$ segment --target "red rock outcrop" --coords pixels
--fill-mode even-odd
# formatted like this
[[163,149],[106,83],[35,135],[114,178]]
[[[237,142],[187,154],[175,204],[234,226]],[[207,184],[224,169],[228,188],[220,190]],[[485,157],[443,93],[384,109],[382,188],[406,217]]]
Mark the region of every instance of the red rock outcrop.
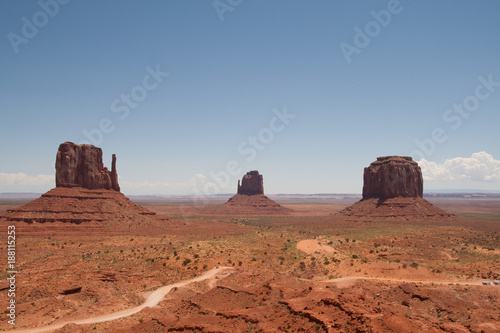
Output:
[[361,218],[380,218],[398,220],[437,218],[448,218],[453,216],[423,198],[396,197],[387,199],[371,198],[363,199],[341,211],[343,215]]
[[116,191],[120,191],[116,169],[116,155],[112,154],[112,170],[110,171],[103,165],[102,158],[102,149],[91,145],[78,145],[71,142],[65,142],[59,146],[56,159],[56,187],[81,187],[89,189],[112,189]]
[[264,193],[263,182],[263,176],[259,174],[260,173],[256,170],[248,172],[248,173],[242,177],[241,186],[239,180],[238,183],[237,194],[250,195],[256,195]]
[[55,188],[41,195],[41,197],[17,208],[8,210],[4,217],[8,218],[12,221],[21,221],[29,223],[60,222],[68,222],[78,224],[85,222],[95,221],[102,222],[112,218],[123,219],[132,211],[139,216],[157,215],[141,206],[138,206],[133,203],[124,195],[111,190],[90,190],[79,187],[65,188]]
[[282,206],[273,200],[263,194],[251,195],[237,194],[230,198],[225,204],[228,213],[250,215],[274,215],[289,214],[291,210]]
[[42,234],[49,231],[53,231],[57,233],[72,231],[78,224],[78,232],[93,233],[120,234],[124,232],[145,232],[153,230],[157,231],[172,226],[167,220],[160,217],[155,213],[135,204],[119,191],[116,169],[116,158],[113,154],[111,173],[102,163],[102,149],[89,145],[77,145],[70,142],[65,142],[59,146],[56,161],[56,187],[34,200],[22,206],[9,210],[0,217],[0,223],[16,223],[16,229],[31,234]]
[[286,215],[293,211],[292,210],[282,206],[273,200],[264,195],[263,184],[263,176],[256,170],[249,172],[243,176],[242,182],[238,181],[238,193],[232,197],[223,205],[216,207],[207,207],[204,211],[212,213],[238,215],[236,214],[251,215]]
[[[133,326],[125,327],[126,323],[117,323],[109,333],[162,332],[251,332],[323,332],[327,333],[344,332],[474,332],[498,332],[498,311],[485,294],[484,289],[474,288],[465,288],[456,286],[448,288],[410,283],[399,285],[395,282],[384,284],[377,281],[359,281],[347,286],[339,287],[337,283],[319,283],[297,278],[289,274],[272,271],[238,268],[235,274],[218,282],[217,287],[198,293],[180,293],[170,292],[168,300],[144,314],[138,314],[143,320]],[[491,295],[496,299],[494,291],[486,291]]]
[[399,220],[437,218],[448,218],[454,216],[442,210],[429,202],[423,198],[423,180],[421,170],[417,163],[410,157],[397,156],[387,156],[383,157],[379,157],[364,170],[363,198],[355,204],[345,208],[340,213],[344,215],[359,218],[387,218]]
[[386,156],[384,157],[378,157],[376,161],[370,164],[370,166],[364,169],[363,199],[372,198],[377,198],[386,199],[398,197],[423,197],[423,180],[421,170],[417,163],[410,157],[400,156]]

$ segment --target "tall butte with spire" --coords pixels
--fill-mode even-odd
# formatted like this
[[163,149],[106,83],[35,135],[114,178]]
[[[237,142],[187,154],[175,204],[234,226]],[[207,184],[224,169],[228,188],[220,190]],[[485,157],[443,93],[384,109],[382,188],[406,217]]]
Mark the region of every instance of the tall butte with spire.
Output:
[[29,232],[66,231],[68,226],[78,225],[86,231],[99,233],[105,230],[110,233],[116,233],[146,230],[150,227],[155,228],[160,228],[170,224],[155,213],[135,204],[120,192],[116,167],[116,155],[112,154],[112,167],[110,172],[103,164],[101,148],[90,145],[65,142],[60,145],[57,153],[55,167],[56,171],[55,180],[57,186],[37,199],[17,208],[9,210],[0,218],[1,222],[16,223],[16,229],[21,229]]
[[112,154],[112,168],[109,172],[107,168],[103,166],[102,157],[102,149],[91,145],[79,145],[69,142],[65,142],[60,145],[56,157],[56,187],[80,187],[90,189],[103,189],[120,191],[116,169],[116,155]]
[[362,199],[353,205],[344,209],[340,213],[348,216],[373,218],[371,217],[406,219],[433,218],[448,218],[454,216],[442,210],[429,202],[423,198],[423,179],[420,167],[411,157],[401,156],[386,156],[380,157],[365,168],[363,178],[364,182]]

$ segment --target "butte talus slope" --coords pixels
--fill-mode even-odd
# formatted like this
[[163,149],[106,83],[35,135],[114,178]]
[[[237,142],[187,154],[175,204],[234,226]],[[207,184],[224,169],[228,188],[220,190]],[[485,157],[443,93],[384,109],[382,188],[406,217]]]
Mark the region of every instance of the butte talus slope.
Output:
[[77,145],[70,142],[65,142],[59,146],[56,159],[56,188],[47,192],[37,199],[17,208],[8,211],[0,218],[3,223],[15,224],[16,228],[31,233],[56,231],[64,231],[77,226],[79,230],[92,233],[106,230],[111,233],[119,233],[131,231],[145,231],[151,228],[156,229],[165,227],[171,224],[154,213],[133,203],[124,195],[120,191],[116,169],[116,156],[113,155],[111,171],[104,167],[102,161],[102,149],[89,145]]
[[364,173],[363,198],[355,204],[344,209],[339,213],[341,214],[358,218],[393,218],[397,219],[448,218],[453,216],[432,204],[423,198],[423,180],[421,170],[417,163],[410,157],[397,156],[387,156],[383,157],[378,157],[376,161],[371,163],[370,166],[364,169]]

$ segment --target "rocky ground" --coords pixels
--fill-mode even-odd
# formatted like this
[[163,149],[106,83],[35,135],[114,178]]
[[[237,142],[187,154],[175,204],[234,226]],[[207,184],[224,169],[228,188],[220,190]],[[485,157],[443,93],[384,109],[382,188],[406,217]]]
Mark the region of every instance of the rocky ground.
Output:
[[[172,222],[171,227],[160,230],[146,226],[138,232],[90,233],[85,224],[16,222],[20,230],[17,241],[17,330],[103,315],[138,306],[155,290],[162,286],[193,278],[219,265],[234,267],[233,273],[173,289],[159,305],[128,317],[108,322],[83,325],[69,324],[57,332],[259,332],[496,332],[500,330],[500,286],[484,286],[480,283],[500,278],[500,207],[499,202],[466,200],[446,203],[458,217],[451,219],[354,220],[338,212],[342,205],[308,202],[283,205],[297,212],[286,216],[214,215],[198,214],[196,210],[162,205],[147,206]],[[8,286],[5,282],[0,287],[1,306],[6,307]],[[0,329],[8,330],[12,327],[2,320]],[[470,218],[479,212],[488,212],[479,219]],[[2,259],[5,263],[6,244],[2,244]]]

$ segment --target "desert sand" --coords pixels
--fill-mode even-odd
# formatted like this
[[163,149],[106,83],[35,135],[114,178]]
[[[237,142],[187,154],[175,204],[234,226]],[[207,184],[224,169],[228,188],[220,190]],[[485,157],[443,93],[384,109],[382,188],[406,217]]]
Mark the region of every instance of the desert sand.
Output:
[[[500,286],[481,284],[500,278],[500,199],[435,199],[436,203],[457,215],[453,220],[393,220],[355,221],[339,212],[350,203],[339,204],[333,199],[328,203],[295,198],[284,200],[280,205],[294,208],[295,213],[285,216],[261,215],[241,215],[237,216],[197,214],[195,207],[185,215],[187,204],[158,203],[144,204],[166,221],[176,221],[175,226],[159,232],[147,227],[135,233],[122,230],[109,234],[97,234],[83,223],[75,224],[57,222],[20,225],[19,241],[18,318],[16,331],[53,327],[58,332],[149,332],[153,331],[220,332],[243,331],[282,332],[396,331],[402,326],[418,331],[451,332],[467,330],[493,332],[498,331]],[[217,265],[234,266],[236,273],[183,285],[178,284],[198,277]],[[148,296],[158,290],[169,291],[156,306],[142,308]],[[96,318],[110,318],[121,313],[132,314],[124,318],[96,323]],[[16,206],[7,202],[1,209]],[[4,321],[1,329],[11,329]],[[7,289],[1,291],[5,301]],[[332,211],[322,209],[329,204]]]

